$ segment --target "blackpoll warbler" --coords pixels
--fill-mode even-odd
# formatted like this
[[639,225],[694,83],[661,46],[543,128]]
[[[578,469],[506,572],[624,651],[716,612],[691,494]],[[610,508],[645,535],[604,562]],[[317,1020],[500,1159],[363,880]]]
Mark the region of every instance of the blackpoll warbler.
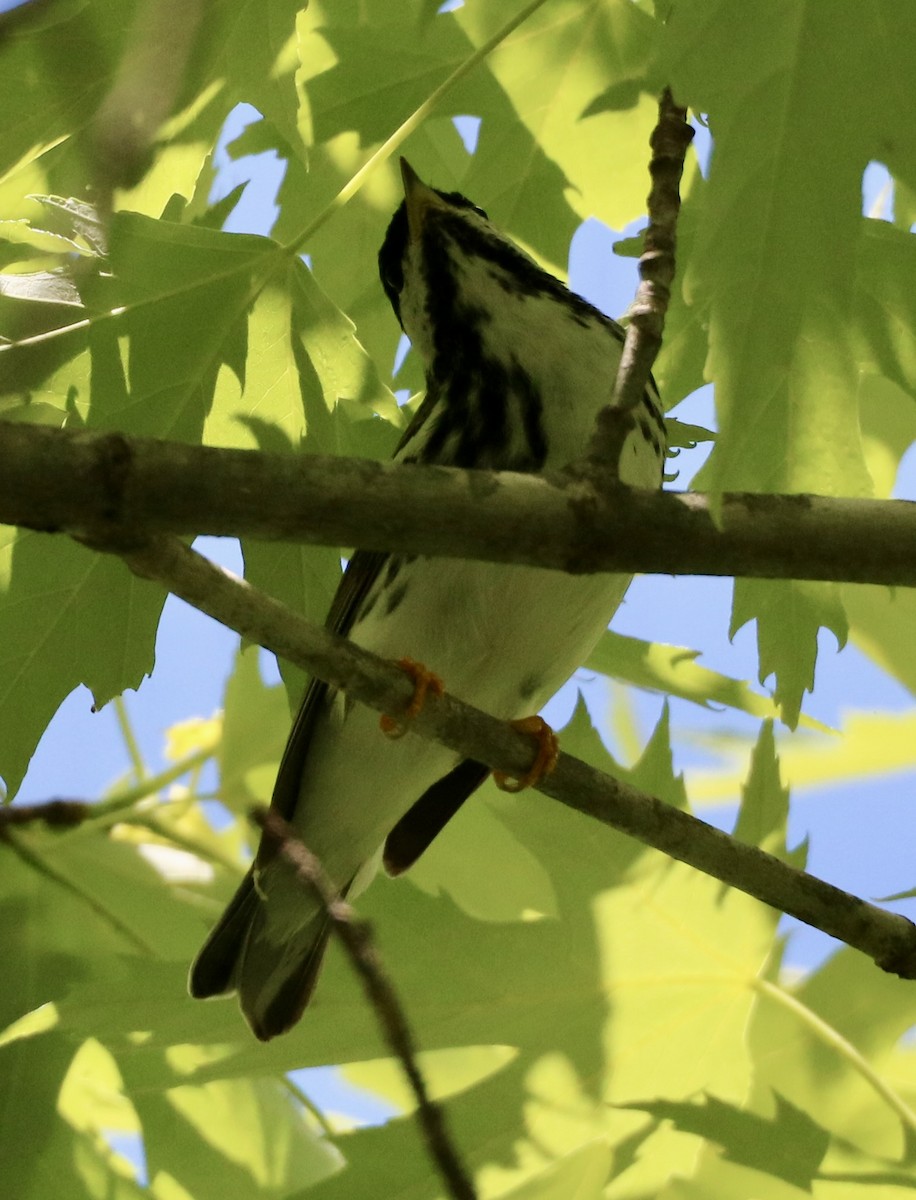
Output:
[[[583,453],[597,412],[609,399],[621,353],[622,329],[539,267],[462,195],[431,190],[402,159],[405,198],[390,223],[378,260],[382,283],[402,327],[425,363],[427,392],[396,453],[399,460],[533,472],[564,466]],[[629,578],[615,575],[572,576],[536,568],[359,551],[350,561],[328,617],[329,626],[379,655],[397,659],[408,655],[439,674],[451,692],[502,719],[535,713],[588,655],[623,597]],[[381,735],[376,714],[314,679],[306,692],[280,767],[271,804],[293,825],[337,885],[352,897],[372,879],[381,855],[392,874],[409,868],[489,771],[409,732],[397,741]],[[282,861],[260,853],[193,965],[189,988],[199,998],[237,990],[244,1014],[258,1038],[269,1039],[296,1024],[314,988],[328,934],[327,917]],[[647,489],[660,486],[666,434],[655,385],[649,387],[621,453],[621,481]]]

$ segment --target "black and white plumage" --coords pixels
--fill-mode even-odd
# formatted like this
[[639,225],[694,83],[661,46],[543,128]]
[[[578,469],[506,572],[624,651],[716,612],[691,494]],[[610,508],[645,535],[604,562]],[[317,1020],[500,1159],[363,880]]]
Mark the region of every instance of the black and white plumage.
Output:
[[[399,460],[524,471],[561,467],[583,454],[596,415],[611,395],[622,346],[621,328],[538,266],[463,196],[431,190],[402,160],[405,200],[393,217],[378,258],[382,282],[399,322],[425,363],[427,394],[396,451]],[[328,616],[329,626],[382,657],[415,659],[440,676],[451,693],[503,719],[535,713],[586,658],[618,606],[629,580],[617,575],[575,576],[535,568],[358,551],[350,562]],[[392,874],[410,866],[489,771],[411,733],[396,741],[381,735],[376,714],[314,679],[308,687],[280,768],[271,804],[289,820],[338,886],[352,897],[371,879],[381,857]],[[191,968],[190,991],[199,998],[237,990],[244,1015],[259,1039],[285,1032],[299,1019],[314,987],[328,934],[325,917],[280,861],[257,859]],[[665,440],[660,402],[652,385],[621,452],[621,481],[640,487],[660,486]]]

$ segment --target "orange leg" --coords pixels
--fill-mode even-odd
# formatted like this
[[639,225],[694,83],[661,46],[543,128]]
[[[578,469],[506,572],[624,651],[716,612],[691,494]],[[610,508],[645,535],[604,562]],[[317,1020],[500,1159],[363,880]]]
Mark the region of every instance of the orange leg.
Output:
[[540,716],[531,716],[510,722],[512,727],[523,733],[534,734],[538,743],[537,755],[530,769],[522,777],[514,778],[501,771],[493,771],[493,778],[496,786],[505,791],[514,793],[535,785],[554,770],[559,756],[559,740],[549,725]]
[[424,666],[409,658],[399,659],[397,665],[414,680],[415,687],[414,694],[402,717],[397,719],[386,714],[380,718],[380,729],[389,737],[395,739],[402,737],[407,733],[411,721],[421,712],[429,693],[440,697],[445,691],[442,679],[430,671]]

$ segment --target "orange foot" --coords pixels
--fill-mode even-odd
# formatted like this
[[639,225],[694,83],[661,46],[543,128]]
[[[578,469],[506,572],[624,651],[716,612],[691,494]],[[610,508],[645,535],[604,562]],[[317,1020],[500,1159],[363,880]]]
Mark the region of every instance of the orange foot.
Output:
[[380,729],[389,737],[395,739],[403,737],[408,731],[410,723],[422,710],[428,693],[438,696],[443,695],[445,689],[442,679],[414,660],[405,657],[397,661],[397,665],[414,680],[415,688],[411,701],[400,720],[385,714],[380,719]]
[[534,735],[537,739],[538,745],[537,755],[530,769],[522,777],[515,778],[500,771],[493,771],[493,778],[496,786],[505,791],[515,793],[535,785],[554,770],[559,756],[559,741],[551,727],[539,716],[532,716],[509,722],[511,726],[520,732]]

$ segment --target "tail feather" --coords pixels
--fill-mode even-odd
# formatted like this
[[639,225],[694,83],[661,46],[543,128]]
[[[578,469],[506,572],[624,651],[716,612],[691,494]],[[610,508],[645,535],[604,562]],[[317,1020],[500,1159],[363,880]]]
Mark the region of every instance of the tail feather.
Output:
[[210,933],[191,966],[189,977],[189,992],[193,998],[202,999],[229,994],[235,990],[238,961],[258,905],[258,898],[254,884],[253,868],[250,868],[219,920]]
[[292,923],[291,932],[280,941],[268,926],[268,907],[255,887],[253,869],[250,869],[220,919],[214,927],[192,965],[189,978],[189,990],[192,997],[199,999],[225,995],[237,991],[242,1012],[255,1035],[263,1042],[285,1032],[298,1022],[313,993],[319,974],[330,930],[326,914],[320,910],[302,924]]
[[256,914],[248,933],[243,953],[240,958],[237,982],[241,1009],[255,1036],[262,1041],[267,1041],[291,1029],[300,1019],[313,994],[320,972],[330,931],[330,924],[325,912],[319,912],[280,946],[269,937],[262,907]]

